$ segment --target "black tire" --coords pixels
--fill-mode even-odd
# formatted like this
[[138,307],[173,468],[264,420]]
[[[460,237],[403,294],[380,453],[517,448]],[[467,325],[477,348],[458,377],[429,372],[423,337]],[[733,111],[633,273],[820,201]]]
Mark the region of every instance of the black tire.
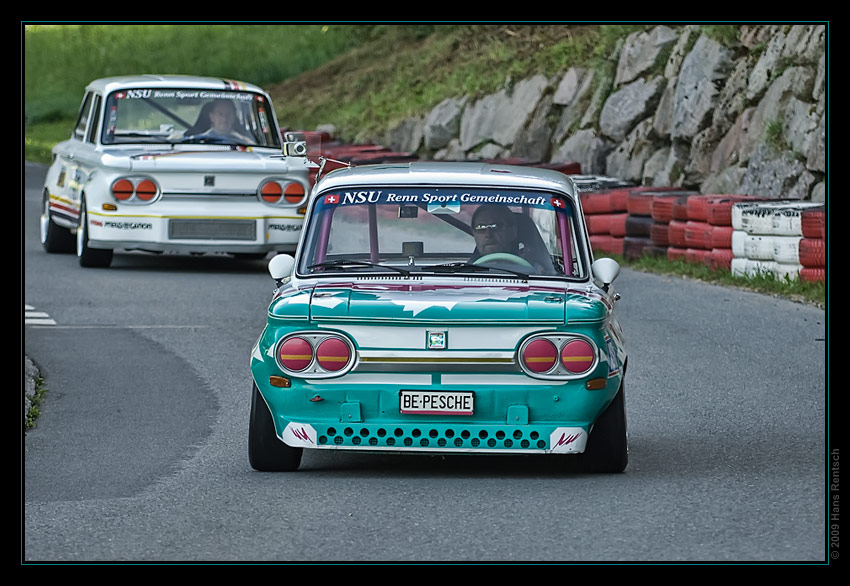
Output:
[[74,236],[69,229],[58,225],[54,222],[49,207],[49,194],[45,191],[43,197],[43,210],[40,219],[40,237],[42,245],[45,251],[49,253],[74,253],[76,244]]
[[88,247],[88,224],[85,199],[81,203],[80,218],[80,223],[77,230],[76,250],[80,266],[102,268],[107,267],[111,264],[113,253],[113,249],[97,249]]
[[266,472],[277,472],[294,471],[298,469],[304,449],[290,447],[281,441],[276,434],[271,413],[255,384],[253,383],[249,424],[248,453],[250,466],[256,470]]
[[263,252],[259,253],[231,253],[236,260],[247,261],[253,261],[262,260],[266,257],[268,253]]
[[621,383],[621,387],[613,400],[597,420],[591,431],[586,449],[582,456],[583,467],[586,472],[605,473],[620,473],[624,471],[628,462],[628,440],[624,393],[626,384]]

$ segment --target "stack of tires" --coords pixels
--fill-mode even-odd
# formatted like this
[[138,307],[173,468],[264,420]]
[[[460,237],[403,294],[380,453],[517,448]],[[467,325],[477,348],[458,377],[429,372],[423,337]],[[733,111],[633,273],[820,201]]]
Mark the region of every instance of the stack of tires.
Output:
[[825,223],[826,213],[824,205],[805,210],[801,213],[801,229],[803,237],[799,244],[799,256],[801,267],[799,279],[810,282],[824,282],[826,275],[826,266]]
[[[732,206],[733,246],[732,273],[737,276],[753,277],[760,275],[772,275],[779,280],[803,278],[800,272],[805,268],[822,268],[817,266],[803,267],[800,246],[803,239],[802,220],[803,214],[824,207],[820,204],[796,201],[764,201],[755,203],[745,202],[736,203]],[[825,248],[822,256],[816,248],[824,238],[809,238],[803,246],[803,256],[808,265],[825,264]],[[806,233],[819,234],[816,229]]]
[[628,215],[626,207],[627,190],[621,189],[605,189],[601,190],[582,192],[580,195],[592,249],[601,253],[623,255],[624,251],[625,223]]

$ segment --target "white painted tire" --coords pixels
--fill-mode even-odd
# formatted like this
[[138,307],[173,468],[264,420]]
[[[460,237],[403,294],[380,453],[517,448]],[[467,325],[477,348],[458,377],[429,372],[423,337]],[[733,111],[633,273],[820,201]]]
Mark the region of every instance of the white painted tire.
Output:
[[803,267],[799,264],[776,262],[774,269],[774,274],[777,280],[783,281],[787,278],[789,280],[797,280]]
[[732,243],[731,247],[735,257],[746,258],[744,244],[747,237],[747,233],[741,230],[735,230],[732,234]]
[[775,261],[766,261],[743,258],[733,258],[731,264],[731,271],[733,275],[750,278],[760,275],[775,274],[775,270],[776,265]]
[[767,235],[759,235],[747,234],[744,241],[744,256],[749,259],[770,261],[774,261],[774,237]]
[[779,263],[794,265],[800,265],[799,244],[802,239],[802,236],[773,236],[774,258],[772,259]]

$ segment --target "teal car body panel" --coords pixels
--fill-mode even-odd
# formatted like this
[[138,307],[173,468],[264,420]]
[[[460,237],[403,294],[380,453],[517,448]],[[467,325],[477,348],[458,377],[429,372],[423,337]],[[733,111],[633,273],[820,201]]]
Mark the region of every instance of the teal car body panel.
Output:
[[[594,277],[592,258],[577,194],[567,175],[545,170],[470,164],[419,163],[334,171],[316,183],[297,255],[288,274],[274,275],[279,285],[268,308],[267,324],[251,352],[251,371],[254,384],[249,450],[252,465],[258,469],[296,469],[304,448],[443,453],[583,454],[593,442],[594,426],[622,394],[627,357],[621,329],[613,310],[617,297],[611,284]],[[452,204],[452,195],[473,193],[479,198],[489,189],[510,203],[534,201],[535,209],[509,208],[536,219],[541,235],[549,225],[549,249],[555,268],[526,270],[525,265],[471,266],[465,262],[443,223],[458,231],[457,242],[471,243],[478,226],[462,213],[475,213],[469,197],[446,213],[423,205],[414,213],[403,205],[438,192]],[[362,217],[361,232],[370,232],[360,249],[353,236],[346,236],[344,250],[332,260],[335,222],[351,233],[350,217]],[[356,191],[377,196],[332,209],[326,204]],[[604,470],[620,471],[626,466],[623,452]],[[624,412],[621,430],[616,424],[612,437],[625,442]],[[283,455],[298,454],[279,467],[274,464],[281,449]],[[403,241],[379,238],[381,232],[399,232]],[[408,199],[398,205],[399,191]]]

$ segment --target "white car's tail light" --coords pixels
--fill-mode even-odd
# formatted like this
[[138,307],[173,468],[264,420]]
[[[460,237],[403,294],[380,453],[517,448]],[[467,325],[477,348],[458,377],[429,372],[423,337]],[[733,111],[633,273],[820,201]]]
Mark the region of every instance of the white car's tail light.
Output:
[[263,182],[260,186],[258,194],[260,199],[265,203],[273,205],[298,205],[304,202],[306,190],[304,185],[297,181],[291,181],[283,179],[270,179]]
[[355,359],[354,346],[349,339],[341,335],[322,332],[298,332],[284,338],[279,341],[276,347],[276,357],[278,366],[287,374],[307,378],[319,378],[337,376],[345,373],[353,366]]
[[158,189],[155,183],[149,179],[143,179],[136,184],[135,189],[136,197],[143,201],[148,202],[154,199],[158,193]]
[[152,202],[159,196],[160,192],[158,185],[152,179],[144,177],[124,177],[115,180],[112,184],[111,189],[112,195],[116,201],[123,203],[147,204]]
[[119,201],[124,201],[128,200],[133,196],[134,188],[133,183],[126,179],[119,179],[114,182],[112,186],[112,193],[114,198]]
[[289,182],[284,187],[284,197],[288,204],[299,204],[303,199],[305,195],[305,190],[303,185],[297,182]]
[[594,343],[589,339],[571,334],[550,333],[535,335],[525,341],[519,348],[518,357],[520,366],[526,374],[538,378],[565,379],[576,378],[590,373],[596,366],[599,360],[599,353]]
[[280,184],[274,181],[267,181],[261,186],[260,191],[261,199],[267,203],[274,204],[279,202],[283,194],[283,190]]

